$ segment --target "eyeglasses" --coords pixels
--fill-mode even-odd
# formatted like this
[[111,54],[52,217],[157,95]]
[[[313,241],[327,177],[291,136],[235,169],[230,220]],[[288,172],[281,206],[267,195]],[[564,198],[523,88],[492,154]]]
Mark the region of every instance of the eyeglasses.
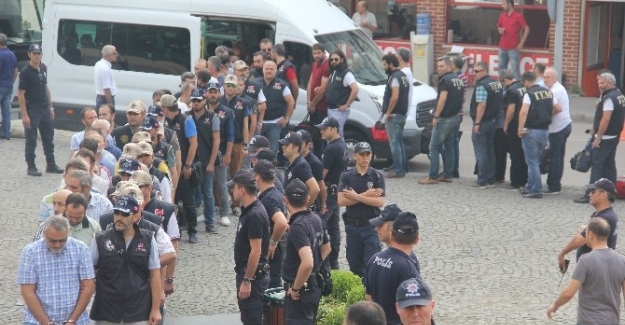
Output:
[[330,62],[340,62],[340,58],[330,58]]
[[131,214],[128,212],[115,211],[114,214],[115,215],[122,215],[120,216],[127,218],[125,217],[130,217]]
[[228,88],[235,88],[239,85],[237,84],[231,83],[227,83],[224,85]]

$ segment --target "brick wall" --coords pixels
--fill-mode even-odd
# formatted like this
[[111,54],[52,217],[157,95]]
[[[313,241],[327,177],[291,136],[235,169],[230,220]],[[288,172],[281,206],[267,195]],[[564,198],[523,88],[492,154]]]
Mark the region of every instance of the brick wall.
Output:
[[582,0],[567,0],[565,5],[564,20],[563,45],[562,68],[562,75],[566,77],[566,82],[567,86],[577,85],[581,84],[581,76],[578,75],[579,58],[579,49],[583,46],[583,42],[581,38],[581,27],[583,22],[581,21],[582,13]]
[[431,16],[431,32],[434,36],[434,54],[436,58],[443,55],[447,52],[442,48],[445,40],[445,36],[447,29],[446,13],[447,1],[445,0],[418,0],[417,5],[417,13],[429,13]]

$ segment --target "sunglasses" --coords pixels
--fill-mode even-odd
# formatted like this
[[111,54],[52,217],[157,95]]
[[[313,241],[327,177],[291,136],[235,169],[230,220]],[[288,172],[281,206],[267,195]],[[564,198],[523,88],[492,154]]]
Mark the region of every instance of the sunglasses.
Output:
[[122,215],[120,216],[127,218],[125,217],[130,217],[131,214],[128,212],[115,211],[114,214],[115,215]]
[[231,83],[227,83],[224,85],[228,88],[236,88],[238,85],[239,84]]
[[193,99],[192,97],[191,102],[202,102],[202,99],[194,98]]

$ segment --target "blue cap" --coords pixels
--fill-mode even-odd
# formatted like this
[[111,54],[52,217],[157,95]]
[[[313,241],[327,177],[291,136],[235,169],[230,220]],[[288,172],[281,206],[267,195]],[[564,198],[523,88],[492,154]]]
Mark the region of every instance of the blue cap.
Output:
[[119,172],[122,173],[131,174],[136,171],[141,170],[141,166],[139,162],[135,159],[129,158],[124,158],[126,159],[121,159],[119,162]]
[[301,135],[295,132],[290,132],[292,133],[287,133],[285,137],[282,139],[278,141],[281,145],[292,144],[297,145],[295,146],[301,147],[303,143],[302,140]]
[[322,121],[322,123],[316,125],[316,127],[320,129],[324,129],[328,127],[334,127],[338,128],[341,126],[340,125],[337,119],[333,117],[329,116]]
[[396,301],[401,310],[414,305],[420,306],[424,306],[429,304],[432,300],[432,292],[429,286],[420,278],[415,278],[404,281],[400,285],[396,291]]
[[204,99],[206,91],[204,89],[200,88],[195,88],[192,93],[191,95],[191,99]]
[[42,53],[42,50],[40,45],[38,44],[31,44],[28,50],[29,53]]
[[209,82],[206,87],[207,91],[213,89],[219,90],[221,88],[218,83],[213,81],[214,82]]
[[131,213],[138,213],[140,204],[138,202],[133,196],[129,195],[125,195],[117,198],[113,207],[114,212]]
[[151,105],[148,109],[147,113],[149,116],[153,116],[155,117],[159,116],[163,116],[163,110],[161,106],[159,105]]
[[144,120],[141,125],[140,128],[142,130],[147,130],[158,129],[160,125],[156,117],[151,115],[148,115]]

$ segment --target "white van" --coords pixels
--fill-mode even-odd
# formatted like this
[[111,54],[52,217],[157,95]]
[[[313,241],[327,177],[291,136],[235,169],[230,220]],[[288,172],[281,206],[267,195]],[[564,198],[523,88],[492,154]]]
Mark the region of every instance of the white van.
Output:
[[[48,66],[48,80],[53,102],[57,110],[57,125],[67,128],[79,128],[79,112],[83,107],[95,105],[95,92],[93,82],[93,66],[100,58],[102,45],[113,44],[120,54],[113,68],[118,91],[116,97],[117,108],[123,112],[127,104],[136,99],[150,103],[153,91],[165,88],[175,92],[179,86],[181,72],[192,71],[194,62],[199,58],[214,55],[214,48],[219,45],[242,42],[249,56],[258,49],[259,40],[266,37],[284,45],[298,70],[300,93],[291,123],[296,124],[304,118],[306,113],[306,90],[312,57],[311,46],[318,42],[324,44],[328,52],[340,48],[347,54],[349,65],[359,83],[360,89],[357,100],[352,104],[350,117],[345,126],[345,138],[350,146],[361,140],[372,143],[376,158],[391,158],[387,141],[374,142],[371,130],[381,115],[381,103],[387,78],[381,63],[382,52],[343,12],[325,0],[298,1],[294,0],[159,0],[145,1],[107,0],[106,4],[95,1],[73,0],[47,0],[44,12],[42,48],[44,52],[43,60]],[[428,139],[422,139],[422,129],[431,122],[430,110],[435,108],[436,92],[429,86],[416,81],[412,102],[404,133],[408,159],[427,150]],[[122,112],[118,117],[125,118]]]

